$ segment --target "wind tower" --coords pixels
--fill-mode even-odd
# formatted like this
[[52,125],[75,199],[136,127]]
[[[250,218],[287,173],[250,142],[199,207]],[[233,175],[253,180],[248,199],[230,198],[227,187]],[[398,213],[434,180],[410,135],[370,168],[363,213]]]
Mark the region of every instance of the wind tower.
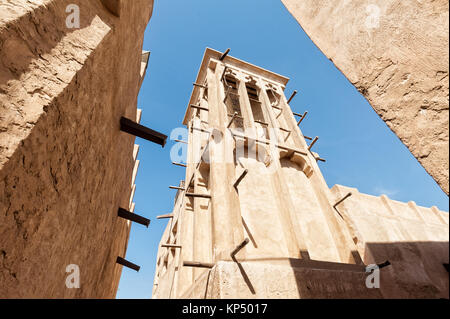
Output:
[[294,94],[288,100],[284,93],[288,78],[240,60],[212,49],[206,49],[183,122],[187,129],[188,138],[178,142],[184,144],[187,150],[187,164],[173,163],[186,168],[185,182],[170,187],[177,190],[173,213],[157,217],[170,220],[160,242],[152,298],[317,298],[335,297],[342,298],[381,297],[379,290],[366,288],[367,273],[354,237],[355,233],[335,208],[342,203],[328,187],[320,170],[319,163],[324,161],[312,149],[318,138],[305,137],[300,128],[308,113],[294,113],[289,106]]

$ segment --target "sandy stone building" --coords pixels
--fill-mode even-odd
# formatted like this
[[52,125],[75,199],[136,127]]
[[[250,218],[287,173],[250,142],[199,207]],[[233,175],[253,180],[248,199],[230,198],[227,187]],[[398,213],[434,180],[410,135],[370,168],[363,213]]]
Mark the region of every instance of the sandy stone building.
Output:
[[[356,189],[337,185],[329,189],[320,170],[322,160],[318,154],[312,151],[317,140],[303,135],[300,126],[306,115],[293,113],[284,94],[287,78],[214,50],[206,49],[183,123],[188,129],[188,140],[183,141],[187,147],[186,179],[177,187],[173,213],[158,217],[168,219],[168,224],[160,242],[152,298],[442,298],[448,298],[449,224],[448,213],[432,208],[418,207],[414,202],[404,203],[392,200],[385,196],[377,197],[360,193]],[[372,276],[377,270],[380,277],[380,289],[371,288]]]
[[[164,144],[163,136],[139,126],[140,113],[137,109],[137,98],[150,54],[142,51],[144,31],[153,11],[153,0],[45,0],[37,1],[15,0],[0,0],[0,298],[109,298],[115,296],[124,260],[130,228],[130,219],[140,220],[133,212],[134,180],[138,165],[137,156],[138,146],[134,145],[135,136],[126,133],[149,137],[160,144]],[[79,268],[80,289],[68,289],[65,280],[76,272],[68,265],[75,265]]]
[[378,1],[351,0],[281,0],[282,2],[312,40],[348,79],[366,98],[377,113],[408,148],[426,170],[436,181],[445,193],[449,194],[449,61],[449,4],[448,0],[424,1],[415,0],[404,1],[376,0]]

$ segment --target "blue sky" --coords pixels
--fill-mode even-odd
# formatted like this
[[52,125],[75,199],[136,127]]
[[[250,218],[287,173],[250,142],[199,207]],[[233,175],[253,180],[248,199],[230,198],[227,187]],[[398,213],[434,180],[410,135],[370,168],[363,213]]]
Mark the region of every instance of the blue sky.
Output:
[[[429,207],[434,205],[448,212],[448,198],[359,93],[323,54],[315,46],[282,4],[280,0],[232,0],[222,1],[200,0],[155,0],[153,15],[145,34],[144,49],[151,51],[148,69],[139,97],[138,105],[143,111],[141,124],[169,135],[173,128],[180,127],[205,48],[209,47],[221,51],[232,48],[230,55],[291,78],[286,90],[288,96],[294,89],[300,91],[291,104],[293,111],[300,112],[309,111],[308,117],[300,127],[305,135],[321,137],[313,149],[328,161],[319,164],[329,187],[338,184],[355,187],[361,192],[376,195],[384,194],[393,199],[406,202],[413,199],[418,205]],[[136,182],[137,186],[135,196],[136,212],[153,220],[149,228],[133,224],[131,231],[126,258],[142,266],[138,273],[124,267],[117,298],[150,298],[152,289],[158,244],[168,220],[157,220],[155,216],[172,212],[175,191],[168,188],[184,179],[184,169],[170,164],[170,149],[175,142],[169,141],[164,149],[157,145],[137,138],[136,143],[141,145],[139,154],[140,164]]]

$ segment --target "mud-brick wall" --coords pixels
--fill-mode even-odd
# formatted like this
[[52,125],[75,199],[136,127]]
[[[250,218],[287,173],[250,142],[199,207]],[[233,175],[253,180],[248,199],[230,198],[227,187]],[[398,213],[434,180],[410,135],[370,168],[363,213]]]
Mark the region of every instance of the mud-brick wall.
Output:
[[325,0],[281,0],[284,5],[318,47],[365,97],[380,117],[408,148],[415,157],[440,186],[445,193],[449,194],[449,37],[449,2],[445,0],[423,1],[402,1],[380,0],[375,1]]
[[342,198],[351,191],[352,195],[336,207],[346,223],[361,256],[366,264],[379,264],[388,261],[392,264],[380,270],[380,288],[384,298],[449,298],[449,281],[448,272],[443,264],[449,264],[449,213],[441,211],[435,207],[427,208],[418,206],[413,202],[405,203],[393,200],[384,195],[380,197],[359,193],[358,189],[336,185],[331,189],[336,200]]
[[[133,157],[134,137],[119,131],[120,116],[136,119],[136,106],[140,80],[141,55],[144,30],[152,14],[153,0],[111,1],[121,5],[120,17],[113,14],[100,1],[70,0],[49,0],[39,1],[13,0],[0,3],[0,298],[42,297],[47,298],[109,298],[115,296],[122,267],[115,263],[117,256],[124,256],[129,233],[129,225],[126,221],[117,217],[118,206],[128,208],[134,162]],[[66,266],[74,263],[80,267],[80,289],[66,288]],[[80,28],[67,28],[66,19],[69,14],[65,11],[70,3],[80,7]]]

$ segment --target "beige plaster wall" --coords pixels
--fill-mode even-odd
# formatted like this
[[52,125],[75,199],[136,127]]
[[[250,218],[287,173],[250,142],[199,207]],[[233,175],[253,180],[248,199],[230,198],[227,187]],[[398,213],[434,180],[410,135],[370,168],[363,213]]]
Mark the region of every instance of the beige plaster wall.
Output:
[[[193,283],[181,297],[198,299],[209,298],[217,299],[240,298],[448,298],[449,290],[448,273],[443,265],[449,261],[449,240],[448,213],[439,210],[435,207],[427,208],[418,206],[413,202],[405,203],[392,200],[383,195],[380,197],[359,193],[357,189],[339,185],[335,185],[331,190],[336,201],[351,191],[353,195],[337,206],[336,214],[341,215],[354,239],[365,265],[358,265],[312,260],[285,258],[268,258],[262,255],[257,258],[239,253],[236,262],[218,261],[214,267]],[[392,265],[380,269],[380,288],[368,288],[365,283],[370,273],[366,271],[366,265],[380,264],[388,260]]]
[[365,264],[384,263],[387,259],[392,265],[382,269],[381,285],[385,298],[449,298],[449,286],[448,273],[444,267],[445,263],[449,264],[449,217],[448,212],[439,211],[436,207],[431,208],[419,207],[413,202],[405,203],[392,200],[384,195],[380,197],[359,193],[357,189],[343,186],[335,185],[332,189],[336,201],[350,192],[353,195],[337,206],[337,212],[347,224]]
[[[133,156],[134,137],[120,132],[119,123],[121,115],[135,120],[137,96],[139,90],[142,46],[144,30],[152,14],[153,0],[121,1],[121,17],[116,17],[99,1],[69,0],[49,0],[37,2],[15,0],[0,2],[0,298],[111,298],[115,296],[122,268],[116,262],[116,257],[125,255],[130,226],[126,221],[117,217],[118,206],[129,209],[133,168],[135,164]],[[73,263],[81,267],[80,289],[67,289],[65,283],[67,275],[65,267]],[[79,30],[66,28],[66,9],[69,4],[79,5],[81,22]]]
[[[352,189],[354,195],[336,207],[335,203],[347,193],[348,188],[336,186],[330,191],[320,170],[316,154],[310,151],[283,93],[286,82],[285,78],[232,57],[219,61],[221,53],[207,48],[196,83],[207,83],[207,89],[195,87],[189,105],[201,105],[202,110],[189,106],[184,121],[189,130],[186,181],[176,196],[173,219],[169,222],[161,243],[177,244],[176,253],[171,255],[172,248],[159,247],[153,298],[389,298],[396,297],[419,298],[441,298],[448,294],[448,276],[443,265],[448,262],[448,214],[434,209],[428,209],[359,193]],[[236,81],[240,111],[245,129],[256,128],[245,86],[249,81],[258,88],[258,97],[265,120],[270,128],[271,148],[261,138],[257,144],[254,139],[258,132],[246,130],[246,137],[230,136],[238,133],[227,129],[230,119],[225,101],[225,85],[221,79],[224,74]],[[366,288],[366,264],[383,264],[387,259],[393,264],[381,270],[381,289]],[[280,95],[279,103],[274,104],[266,94],[269,87]],[[247,237],[249,243],[232,256],[233,250]],[[210,194],[208,199],[184,196],[188,193]],[[200,263],[204,268],[184,266],[184,261]],[[246,168],[248,172],[235,188],[234,183]],[[208,155],[199,163],[193,160],[203,153]],[[280,127],[291,130],[287,140]],[[210,129],[211,135],[199,132],[199,125],[203,130]],[[242,145],[244,152],[237,152]]]
[[333,299],[365,298],[369,299],[381,298],[381,291],[377,289],[367,289],[365,283],[367,275],[363,267],[358,266],[350,267],[343,267],[339,264],[323,262],[306,262],[299,260],[281,258],[272,260],[244,261],[238,263],[222,261],[217,263],[215,267],[206,275],[194,284],[191,289],[182,298],[205,299],[232,299],[236,298],[249,299],[310,299],[314,298]]
[[397,1],[383,0],[377,1],[359,0],[355,1],[341,0],[337,1],[317,0],[281,0],[312,40],[348,79],[366,98],[377,113],[408,148],[426,170],[447,194],[449,193],[449,103],[448,99],[449,87],[448,71],[449,55],[449,5],[447,0],[427,1]]

